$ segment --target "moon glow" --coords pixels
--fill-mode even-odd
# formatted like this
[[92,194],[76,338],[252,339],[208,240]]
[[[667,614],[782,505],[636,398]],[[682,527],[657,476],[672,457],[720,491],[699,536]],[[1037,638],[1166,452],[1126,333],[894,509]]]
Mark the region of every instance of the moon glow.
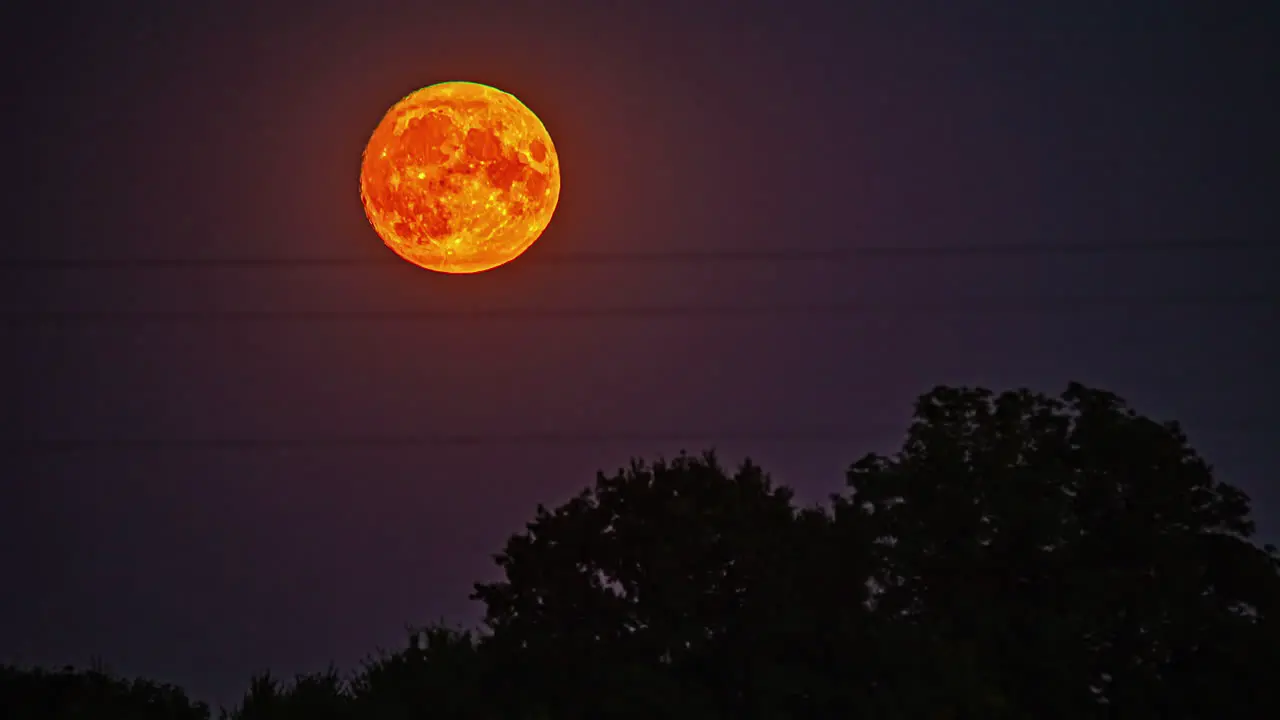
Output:
[[469,82],[448,82],[420,88],[390,107],[372,134],[363,154],[360,178],[361,199],[370,224],[388,247],[409,262],[433,271],[460,274],[482,272],[506,263],[524,253],[545,230],[557,205],[560,188],[560,168],[555,148],[543,123],[514,96],[491,87]]

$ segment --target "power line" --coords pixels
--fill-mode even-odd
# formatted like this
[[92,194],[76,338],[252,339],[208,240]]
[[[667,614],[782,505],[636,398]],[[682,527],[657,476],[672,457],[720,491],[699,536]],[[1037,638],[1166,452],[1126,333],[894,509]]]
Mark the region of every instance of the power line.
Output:
[[[1041,245],[1026,243],[995,243],[900,246],[868,246],[848,248],[696,249],[648,251],[590,251],[562,252],[533,250],[521,262],[559,264],[669,264],[705,262],[772,263],[804,261],[845,262],[859,259],[964,256],[1033,256],[1123,254],[1162,252],[1252,250],[1277,247],[1275,241],[1235,238],[1075,243]],[[44,270],[69,269],[140,269],[333,267],[394,265],[405,261],[389,253],[363,257],[304,257],[300,256],[176,257],[14,258],[0,259],[0,268]]]
[[62,324],[97,324],[216,323],[258,321],[278,322],[495,320],[500,319],[559,319],[648,318],[786,316],[843,316],[859,314],[976,313],[1080,312],[1090,310],[1209,306],[1274,308],[1280,304],[1280,296],[1259,294],[1201,295],[1040,297],[1026,296],[959,298],[934,301],[900,302],[868,299],[854,302],[736,305],[663,305],[619,307],[441,309],[437,310],[171,310],[167,311],[133,310],[27,311],[0,313],[0,324],[11,326]]
[[371,435],[282,438],[225,437],[221,438],[39,439],[24,441],[4,440],[0,445],[8,449],[20,449],[53,451],[83,449],[265,449],[269,450],[350,447],[455,447],[506,445],[547,446],[597,444],[616,442],[649,443],[781,442],[786,443],[818,443],[841,442],[879,432],[903,432],[903,426],[892,428],[864,428],[843,432],[826,430],[773,433],[714,432],[706,431],[651,433],[461,433],[430,435]]
[[[658,443],[662,445],[686,445],[686,451],[729,443],[759,443],[763,445],[831,445],[882,438],[888,434],[906,435],[908,424],[879,424],[840,429],[789,430],[785,432],[741,432],[737,430],[692,430],[688,432],[534,433],[363,434],[359,436],[320,436],[285,438],[239,437],[181,438],[177,437],[125,438],[55,438],[3,439],[0,444],[6,451],[33,452],[172,450],[236,450],[259,451],[312,450],[319,448],[470,447],[519,446],[541,447],[603,445],[610,443]],[[1212,429],[1239,432],[1243,430],[1264,430],[1270,434],[1280,428],[1273,419],[1243,419],[1212,425]]]
[[[596,445],[615,443],[683,444],[691,451],[726,443],[786,444],[840,444],[906,434],[908,426],[882,424],[839,429],[830,428],[781,432],[699,431],[584,433],[463,433],[419,435],[380,434],[281,438],[241,437],[189,438],[90,438],[3,440],[0,444],[8,452],[51,453],[81,451],[136,451],[140,450],[209,451],[281,451],[310,449],[428,447],[474,447],[519,446],[542,447]],[[1279,426],[1275,422],[1262,419],[1244,419],[1233,422],[1213,424],[1215,430],[1275,432]]]

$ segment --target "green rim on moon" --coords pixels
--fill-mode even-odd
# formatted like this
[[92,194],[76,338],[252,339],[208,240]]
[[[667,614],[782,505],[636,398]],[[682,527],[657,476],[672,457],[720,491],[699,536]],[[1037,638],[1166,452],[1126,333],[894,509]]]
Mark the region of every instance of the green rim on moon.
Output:
[[434,271],[455,274],[482,272],[510,262],[528,249],[546,229],[559,201],[560,171],[557,153],[545,126],[529,108],[511,94],[481,83],[453,81],[429,85],[405,96],[388,111],[370,137],[362,159],[360,181],[362,202],[369,222],[388,247],[409,262]]

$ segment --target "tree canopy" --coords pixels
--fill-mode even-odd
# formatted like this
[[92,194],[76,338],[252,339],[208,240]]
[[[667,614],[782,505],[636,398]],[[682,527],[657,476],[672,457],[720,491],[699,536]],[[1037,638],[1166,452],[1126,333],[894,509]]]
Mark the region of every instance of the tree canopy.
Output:
[[[1280,665],[1280,554],[1255,542],[1248,496],[1224,482],[1192,448],[1178,425],[1145,418],[1112,393],[1072,384],[1061,395],[940,387],[919,398],[903,445],[891,455],[868,454],[850,465],[842,488],[825,503],[805,508],[750,460],[727,469],[713,453],[631,463],[554,508],[540,506],[494,557],[502,579],[476,584],[472,598],[485,605],[485,626],[474,632],[436,626],[414,631],[410,647],[374,658],[349,679],[332,671],[284,683],[259,675],[228,718],[511,718],[769,718],[1268,718],[1280,710],[1280,692],[1267,671]],[[139,709],[129,717],[208,717],[173,688],[9,668],[0,677],[6,717],[74,717],[88,700]]]
[[1004,706],[1035,717],[1170,717],[1249,716],[1249,708],[1277,698],[1260,673],[1280,658],[1275,630],[1280,592],[1280,568],[1274,548],[1259,548],[1250,542],[1254,530],[1245,493],[1214,478],[1210,466],[1192,450],[1177,423],[1162,424],[1141,416],[1113,394],[1073,384],[1057,399],[1033,393],[940,388],[921,398],[902,450],[890,457],[868,455],[849,468],[847,494],[835,500],[837,516],[862,525],[874,540],[878,610],[888,618],[925,627],[952,653],[960,653]]
[[173,685],[140,679],[130,681],[116,676],[104,668],[96,667],[84,670],[67,667],[57,670],[0,666],[0,716],[10,720],[75,720],[127,718],[141,720],[206,720],[209,716],[209,706],[189,699],[184,691]]

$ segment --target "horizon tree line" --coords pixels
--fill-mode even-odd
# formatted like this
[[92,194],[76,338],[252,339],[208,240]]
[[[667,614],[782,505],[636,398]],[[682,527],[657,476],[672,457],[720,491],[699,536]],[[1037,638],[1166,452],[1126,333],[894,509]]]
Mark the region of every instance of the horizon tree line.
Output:
[[1072,383],[1060,395],[939,386],[919,398],[904,443],[891,455],[868,454],[849,465],[842,490],[808,508],[749,459],[729,470],[712,452],[631,464],[596,481],[557,507],[536,506],[531,520],[493,557],[504,579],[475,585],[471,598],[486,608],[481,628],[411,627],[406,648],[377,654],[349,677],[334,668],[284,681],[266,672],[252,678],[241,701],[216,713],[171,684],[118,678],[98,666],[87,671],[0,667],[0,715],[12,719],[105,717],[250,720],[308,718],[561,720],[667,718],[794,720],[836,718],[1280,718],[1280,557],[1275,547],[1257,545],[1248,495],[1216,477],[1177,425],[1143,417],[1112,393]]

